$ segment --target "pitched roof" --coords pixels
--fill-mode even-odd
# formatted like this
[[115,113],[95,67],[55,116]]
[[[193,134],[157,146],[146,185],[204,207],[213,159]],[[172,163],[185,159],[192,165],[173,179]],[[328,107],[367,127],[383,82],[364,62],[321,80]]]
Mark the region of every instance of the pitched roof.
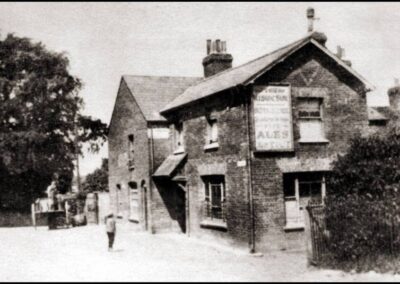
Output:
[[159,112],[167,103],[174,99],[190,86],[201,80],[201,78],[191,77],[176,77],[154,76],[145,76],[125,75],[121,77],[126,83],[131,93],[134,97],[144,116],[147,121],[165,121],[165,118],[160,115]]
[[387,108],[388,107],[368,107],[368,119],[371,121],[388,120],[389,120],[385,113],[384,113]]
[[291,54],[302,47],[306,44],[311,42],[334,60],[341,66],[362,82],[369,89],[375,88],[353,69],[314,39],[315,32],[275,51],[262,56],[256,59],[234,68],[231,68],[207,78],[201,81],[197,84],[190,87],[182,94],[166,105],[161,111],[162,114],[192,102],[206,97],[241,84],[246,84],[251,82]]

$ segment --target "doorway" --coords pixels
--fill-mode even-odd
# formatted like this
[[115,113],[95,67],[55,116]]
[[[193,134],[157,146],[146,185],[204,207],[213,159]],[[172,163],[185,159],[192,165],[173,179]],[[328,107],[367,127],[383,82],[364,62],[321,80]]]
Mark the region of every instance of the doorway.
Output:
[[176,220],[182,233],[186,233],[186,210],[187,212],[186,203],[186,193],[184,185],[178,183],[176,187],[175,194],[175,208]]

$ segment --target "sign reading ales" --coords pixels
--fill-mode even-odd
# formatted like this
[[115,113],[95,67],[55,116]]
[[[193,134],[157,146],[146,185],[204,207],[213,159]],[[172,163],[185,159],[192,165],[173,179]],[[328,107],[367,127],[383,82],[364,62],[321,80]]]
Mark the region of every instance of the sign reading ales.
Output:
[[254,103],[254,113],[255,141],[256,151],[293,151],[293,135],[292,120],[291,101],[290,86],[268,86],[255,94]]

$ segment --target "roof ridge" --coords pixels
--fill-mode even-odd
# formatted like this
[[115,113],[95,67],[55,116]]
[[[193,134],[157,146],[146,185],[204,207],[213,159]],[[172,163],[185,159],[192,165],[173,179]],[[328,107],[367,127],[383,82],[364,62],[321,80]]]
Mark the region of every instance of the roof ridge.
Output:
[[203,82],[205,82],[209,80],[217,77],[229,71],[245,66],[254,62],[264,57],[269,56],[279,51],[297,43],[307,39],[307,38],[311,38],[311,35],[307,35],[291,43],[277,49],[246,62],[240,65],[227,69],[226,69],[211,76],[206,78],[198,83],[199,84]]
[[141,77],[158,78],[201,78],[203,77],[193,76],[173,76],[157,75],[134,75],[124,74],[120,77]]

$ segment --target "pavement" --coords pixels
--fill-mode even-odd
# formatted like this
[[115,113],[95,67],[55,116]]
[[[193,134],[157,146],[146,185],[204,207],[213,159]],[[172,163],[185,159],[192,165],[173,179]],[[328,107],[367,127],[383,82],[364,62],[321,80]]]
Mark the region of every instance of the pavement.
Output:
[[138,281],[189,282],[197,281],[208,282],[235,282],[252,281],[256,282],[277,281],[333,281],[370,282],[400,281],[400,275],[379,274],[372,271],[360,274],[308,267],[304,252],[273,252],[259,256],[253,256],[242,251],[237,251],[224,247],[214,246],[182,235],[172,234],[151,234],[144,232],[135,232],[129,228],[129,224],[118,224],[115,246],[112,252],[107,251],[107,237],[103,225],[94,225],[49,231],[46,227],[38,227],[0,228],[0,281],[72,281],[109,281],[134,282]]

